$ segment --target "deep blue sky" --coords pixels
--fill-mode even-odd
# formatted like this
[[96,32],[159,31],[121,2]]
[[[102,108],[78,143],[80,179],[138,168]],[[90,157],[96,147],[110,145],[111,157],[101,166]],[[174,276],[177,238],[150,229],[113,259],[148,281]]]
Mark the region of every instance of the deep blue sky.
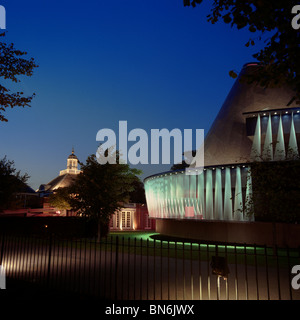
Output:
[[[39,65],[31,78],[22,79],[16,88],[29,94],[37,93],[31,108],[7,110],[8,123],[0,122],[0,158],[6,155],[10,160],[14,160],[16,168],[30,175],[29,185],[36,188],[56,177],[66,166],[66,159],[74,145],[76,154],[82,162],[97,149],[96,132],[102,128],[117,129],[119,120],[128,120],[128,129],[141,128],[150,133],[150,129],[203,129],[207,132],[234,82],[227,73],[232,69],[239,71],[245,62],[254,61],[251,55],[259,49],[244,47],[250,34],[247,30],[236,30],[221,22],[213,25],[205,21],[212,1],[207,1],[197,8],[183,7],[183,0],[154,0],[148,1],[126,0],[107,1],[33,0],[4,0],[0,3],[5,6],[7,14],[7,42],[13,42],[18,49],[27,51],[30,57],[34,57]],[[157,166],[147,166],[141,178],[163,170]],[[1,82],[10,86],[11,82]]]

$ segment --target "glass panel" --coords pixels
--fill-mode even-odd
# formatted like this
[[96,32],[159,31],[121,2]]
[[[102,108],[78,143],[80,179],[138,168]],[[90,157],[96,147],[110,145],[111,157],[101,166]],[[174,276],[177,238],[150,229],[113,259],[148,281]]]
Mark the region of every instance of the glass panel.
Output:
[[131,212],[127,212],[127,223],[126,227],[129,228],[131,227]]

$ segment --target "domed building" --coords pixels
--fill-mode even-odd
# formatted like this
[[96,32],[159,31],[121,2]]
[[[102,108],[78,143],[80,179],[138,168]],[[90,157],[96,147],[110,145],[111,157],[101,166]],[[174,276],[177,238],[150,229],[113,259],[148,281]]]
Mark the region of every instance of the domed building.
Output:
[[60,188],[69,187],[74,181],[77,175],[82,171],[78,169],[78,159],[76,155],[74,153],[74,148],[72,148],[72,153],[68,156],[67,161],[67,168],[65,169],[60,171],[59,175],[48,183],[47,184],[43,184],[39,187],[38,192],[43,195],[48,195],[52,193],[57,189]]
[[[43,199],[43,207],[42,211],[43,213],[38,216],[72,216],[76,215],[76,212],[72,210],[61,209],[52,207],[49,203],[49,195],[53,194],[59,188],[63,188],[71,186],[74,182],[77,176],[82,171],[78,169],[78,159],[74,152],[74,148],[72,148],[72,152],[67,159],[67,168],[60,171],[59,175],[48,183],[47,184],[43,184],[39,187],[38,191]],[[126,231],[135,230],[155,230],[155,220],[149,218],[147,207],[144,203],[124,203],[121,210],[112,215],[109,226],[111,230],[120,231],[122,230]]]

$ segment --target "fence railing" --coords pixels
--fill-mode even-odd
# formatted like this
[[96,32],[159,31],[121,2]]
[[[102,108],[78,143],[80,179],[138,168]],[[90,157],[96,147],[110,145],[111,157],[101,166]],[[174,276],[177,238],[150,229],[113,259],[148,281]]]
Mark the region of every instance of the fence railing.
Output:
[[300,253],[298,249],[280,248],[274,248],[252,245],[217,245],[201,243],[187,243],[167,241],[141,237],[132,238],[128,236],[111,235],[99,243],[94,239],[64,239],[51,235],[43,237],[24,235],[14,235],[2,234],[0,240],[0,265],[5,269],[6,278],[24,281],[61,292],[71,292],[105,299],[128,300],[214,300],[218,299],[251,300],[278,300],[276,299],[300,300],[300,290],[295,290],[292,285],[292,280],[295,275],[291,273],[293,266],[300,264]]

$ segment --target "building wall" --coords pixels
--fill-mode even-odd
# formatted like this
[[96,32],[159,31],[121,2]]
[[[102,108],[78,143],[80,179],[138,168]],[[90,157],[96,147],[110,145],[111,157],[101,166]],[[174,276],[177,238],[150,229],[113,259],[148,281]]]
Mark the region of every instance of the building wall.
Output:
[[136,204],[126,204],[120,211],[115,213],[111,218],[110,223],[110,230],[130,231],[131,230],[155,230],[155,220],[149,218],[148,210],[146,205]]
[[266,222],[250,222],[216,221],[211,221],[163,219],[156,219],[156,231],[164,235],[175,237],[201,240],[207,242],[214,242],[240,244],[251,244],[273,246],[275,244],[281,247],[285,247],[296,248],[300,246],[300,225],[296,224],[276,223],[274,224]]

